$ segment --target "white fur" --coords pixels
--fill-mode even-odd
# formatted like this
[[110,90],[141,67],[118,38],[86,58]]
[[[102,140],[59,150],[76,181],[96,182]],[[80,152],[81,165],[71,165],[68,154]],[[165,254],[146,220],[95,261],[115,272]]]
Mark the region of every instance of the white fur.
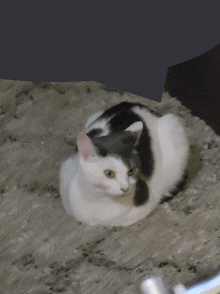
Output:
[[88,118],[86,123],[85,126],[86,129],[100,116],[102,115],[104,111],[99,111],[97,112]]
[[140,121],[133,123],[131,126],[126,129],[127,131],[136,132],[141,132],[143,129],[143,123]]
[[[136,208],[132,203],[132,199],[134,194],[135,180],[131,177],[127,177],[127,170],[120,158],[108,157],[101,160],[96,156],[84,161],[79,154],[66,160],[61,167],[60,176],[60,192],[63,204],[67,212],[74,215],[76,219],[90,225],[117,226],[128,226],[148,216],[158,204],[162,196],[167,194],[171,189],[175,188],[177,181],[181,178],[186,167],[189,149],[189,145],[184,128],[178,118],[172,114],[168,114],[160,118],[157,118],[145,109],[142,109],[137,106],[133,110],[144,119],[149,130],[152,141],[152,147],[155,165],[153,175],[147,182],[149,190],[149,198],[146,204]],[[102,171],[106,169],[114,170],[116,174],[116,178],[107,178]],[[85,127],[87,130],[97,117],[95,115],[88,120]],[[104,120],[99,124],[97,120],[92,126],[105,128]],[[140,129],[142,123],[138,122],[131,127],[137,130]],[[120,188],[129,188],[129,191],[124,194]]]
[[85,132],[89,132],[91,129],[98,128],[102,129],[103,131],[100,135],[104,136],[108,134],[109,133],[109,129],[107,125],[108,120],[112,119],[111,118],[111,117],[107,120],[104,119],[96,122],[95,120],[100,116],[101,116],[104,111],[99,111],[89,117],[85,125]]
[[[82,158],[79,157],[79,160],[84,181],[87,183],[91,183],[92,186],[97,186],[101,185],[101,188],[97,187],[96,192],[96,196],[100,194],[100,197],[102,197],[104,191],[106,196],[114,197],[118,196],[122,196],[124,194],[120,189],[129,189],[134,182],[131,177],[128,177],[127,173],[127,169],[124,165],[119,158],[117,159],[111,156],[109,156],[102,159],[98,157],[93,158],[85,162]],[[116,175],[114,178],[107,178],[103,171],[105,170],[113,170]]]

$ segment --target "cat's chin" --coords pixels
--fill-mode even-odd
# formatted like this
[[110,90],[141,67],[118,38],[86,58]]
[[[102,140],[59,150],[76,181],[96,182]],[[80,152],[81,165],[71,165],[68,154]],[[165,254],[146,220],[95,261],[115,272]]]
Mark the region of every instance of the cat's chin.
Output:
[[98,192],[100,192],[108,196],[109,197],[114,198],[118,197],[122,197],[126,195],[128,193],[125,193],[121,192],[121,191],[117,193],[113,193],[105,190],[104,188],[103,190],[103,185],[95,185],[96,188]]
[[108,193],[108,195],[112,198],[121,198],[127,195],[129,193],[125,193],[121,192],[123,193],[114,193],[116,194]]
[[122,198],[126,195],[124,194],[122,194],[118,195],[120,194],[114,195],[110,194],[108,195],[112,198]]

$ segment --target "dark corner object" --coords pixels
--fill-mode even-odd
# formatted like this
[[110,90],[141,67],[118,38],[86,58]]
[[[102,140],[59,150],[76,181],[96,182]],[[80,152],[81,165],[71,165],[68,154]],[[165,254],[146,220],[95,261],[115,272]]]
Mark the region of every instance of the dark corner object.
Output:
[[164,89],[167,92],[173,97],[176,97],[185,106],[191,110],[193,115],[197,116],[204,120],[207,124],[211,126],[218,135],[220,135],[220,44],[216,46],[216,47],[197,57],[177,65],[168,68]]

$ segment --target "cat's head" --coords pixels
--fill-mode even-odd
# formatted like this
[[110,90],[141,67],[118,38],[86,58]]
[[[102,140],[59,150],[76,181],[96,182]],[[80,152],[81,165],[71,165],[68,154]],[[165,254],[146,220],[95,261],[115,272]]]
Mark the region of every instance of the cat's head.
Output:
[[123,196],[127,192],[135,185],[140,165],[138,154],[135,148],[138,143],[143,127],[143,123],[139,121],[134,123],[124,131],[118,134],[96,137],[91,139],[85,134],[79,132],[77,139],[77,145],[79,153],[81,167],[86,181],[90,182],[99,191],[112,197]]

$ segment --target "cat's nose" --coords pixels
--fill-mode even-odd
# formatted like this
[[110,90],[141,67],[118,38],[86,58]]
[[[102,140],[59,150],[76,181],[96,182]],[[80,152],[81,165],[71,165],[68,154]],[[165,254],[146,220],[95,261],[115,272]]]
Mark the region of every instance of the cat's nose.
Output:
[[123,188],[125,187],[121,188],[121,192],[122,190],[125,194],[129,189],[129,187]]

